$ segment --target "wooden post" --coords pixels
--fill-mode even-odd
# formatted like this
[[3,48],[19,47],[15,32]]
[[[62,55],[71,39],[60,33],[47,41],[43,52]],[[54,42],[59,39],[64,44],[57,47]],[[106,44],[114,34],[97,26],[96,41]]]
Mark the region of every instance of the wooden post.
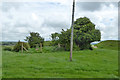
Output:
[[71,36],[70,49],[70,61],[72,61],[72,56],[73,44],[73,31],[74,27],[73,29],[74,21],[74,16],[75,4],[75,0],[73,0],[73,8],[72,15],[72,19],[71,32]]
[[40,50],[42,53],[42,43],[40,43]]
[[23,48],[28,52],[28,51],[24,46]]
[[22,41],[21,51],[23,54],[23,43]]
[[58,43],[58,48],[60,48],[60,43]]

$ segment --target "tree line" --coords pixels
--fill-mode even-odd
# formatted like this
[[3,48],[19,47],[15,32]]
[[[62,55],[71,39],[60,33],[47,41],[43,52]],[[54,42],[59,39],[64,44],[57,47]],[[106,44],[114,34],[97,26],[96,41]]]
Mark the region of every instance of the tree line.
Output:
[[[101,37],[101,33],[100,30],[95,29],[95,24],[91,22],[89,18],[85,17],[81,18],[78,18],[74,23],[74,30],[73,35],[74,33],[73,40],[73,45],[74,43],[73,48],[75,50],[81,50],[88,49],[92,50],[92,48],[90,44],[92,42],[96,41],[100,41]],[[66,51],[70,50],[70,44],[71,32],[71,28],[66,30],[62,29],[60,33],[58,33],[56,32],[51,34],[52,42],[52,46],[58,46],[58,48],[62,48]],[[40,47],[42,46],[43,48],[44,44],[43,46],[44,40],[44,38],[40,36],[40,34],[36,32],[30,32],[30,36],[27,36],[25,40],[26,41],[27,41],[31,49],[32,48]],[[20,42],[19,43],[20,45]],[[28,46],[27,47],[28,49]]]
[[[95,29],[95,24],[92,23],[89,18],[85,17],[77,19],[74,23],[74,30],[73,35],[74,33],[73,42],[73,49],[81,50],[86,49],[91,49],[92,51],[92,48],[90,44],[92,42],[96,41],[100,41],[101,38],[101,34],[100,30]],[[70,37],[71,33],[71,28],[69,29],[66,30],[66,32],[63,28],[61,32],[62,33],[55,33],[51,34],[53,44],[55,45],[60,44],[62,48],[63,47],[66,51],[69,50],[70,50],[70,41],[71,35]]]

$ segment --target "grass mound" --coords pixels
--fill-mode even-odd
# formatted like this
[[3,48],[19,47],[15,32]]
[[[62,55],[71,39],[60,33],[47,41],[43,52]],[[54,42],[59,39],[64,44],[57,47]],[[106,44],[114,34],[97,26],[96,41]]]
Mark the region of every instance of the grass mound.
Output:
[[116,40],[106,40],[108,41],[103,41],[95,45],[99,48],[108,49],[114,50],[118,50],[118,44],[120,44],[120,41]]

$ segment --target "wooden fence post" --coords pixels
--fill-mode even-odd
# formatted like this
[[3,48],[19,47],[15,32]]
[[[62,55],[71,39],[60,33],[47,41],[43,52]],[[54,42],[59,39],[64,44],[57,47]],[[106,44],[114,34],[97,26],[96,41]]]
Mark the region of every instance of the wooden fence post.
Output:
[[20,45],[22,45],[21,47],[21,51],[23,54],[23,43]]
[[58,44],[58,48],[60,48],[61,47],[59,42]]
[[42,43],[40,43],[40,50],[42,53]]

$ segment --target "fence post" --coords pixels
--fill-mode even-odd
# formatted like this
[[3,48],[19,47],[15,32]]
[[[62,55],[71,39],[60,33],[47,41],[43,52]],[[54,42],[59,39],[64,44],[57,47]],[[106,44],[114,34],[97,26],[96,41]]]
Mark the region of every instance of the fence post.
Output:
[[21,51],[23,54],[23,44],[22,42]]
[[42,53],[42,43],[40,43],[40,50]]

